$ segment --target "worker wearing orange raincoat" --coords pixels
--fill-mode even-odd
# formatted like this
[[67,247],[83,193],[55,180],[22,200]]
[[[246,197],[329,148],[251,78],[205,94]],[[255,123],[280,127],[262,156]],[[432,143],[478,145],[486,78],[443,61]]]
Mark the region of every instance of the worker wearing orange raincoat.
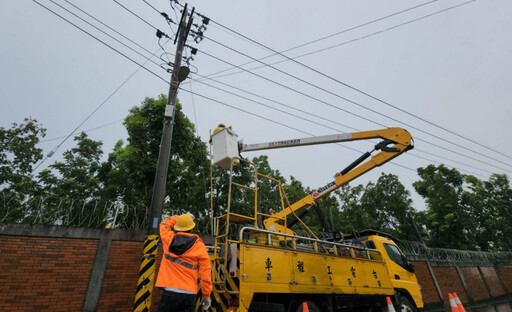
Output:
[[189,232],[195,227],[193,217],[189,214],[183,214],[183,215],[170,217],[160,224],[160,235],[163,245],[164,255],[163,255],[156,282],[156,286],[160,288],[161,296],[157,309],[158,312],[190,312],[195,311],[198,287],[198,277],[200,277],[201,292],[202,298],[201,304],[204,311],[210,307],[211,302],[210,295],[212,291],[211,272],[211,267],[209,257],[204,243],[200,237]]

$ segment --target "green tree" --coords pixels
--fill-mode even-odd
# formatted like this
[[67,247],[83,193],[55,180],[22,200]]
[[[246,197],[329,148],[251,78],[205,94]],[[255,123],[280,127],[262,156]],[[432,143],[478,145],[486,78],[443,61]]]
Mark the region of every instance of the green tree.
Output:
[[423,221],[428,233],[426,241],[430,246],[435,247],[462,249],[471,249],[475,248],[471,230],[474,223],[474,216],[468,209],[463,187],[464,180],[464,176],[455,169],[450,169],[442,165],[437,166],[430,165],[425,168],[419,168],[418,171],[421,180],[413,183],[417,193],[425,199],[428,207],[426,211],[421,213],[417,221],[422,223]]
[[465,179],[468,186],[469,191],[466,191],[465,196],[474,218],[474,222],[472,232],[477,249],[486,251],[493,250],[512,250],[512,244],[509,239],[512,232],[512,227],[510,223],[512,219],[512,192],[509,182],[508,177],[505,175],[492,174],[488,181],[482,181],[473,176],[467,175]]
[[407,220],[407,214],[415,213],[412,207],[412,201],[410,194],[399,180],[397,176],[392,174],[382,174],[379,178],[376,183],[370,181],[365,187],[361,185],[355,187],[351,187],[347,185],[343,186],[338,194],[341,203],[342,223],[342,230],[347,233],[370,228],[389,233],[399,238],[410,238],[414,233],[412,228]]
[[[122,208],[119,212],[118,222],[131,223],[135,220],[142,225],[147,210],[150,205],[161,138],[164,111],[167,100],[165,95],[160,95],[157,99],[146,98],[140,106],[133,107],[124,122],[128,133],[128,144],[124,146],[122,140],[118,143],[101,170],[101,179],[104,183],[109,199],[121,202]],[[181,105],[177,102],[173,132],[173,137],[167,182],[164,209],[168,214],[188,211],[193,213],[200,218],[207,215],[209,205],[207,199],[208,190],[207,183],[209,169],[206,145],[195,135],[193,123],[181,112]]]
[[361,208],[365,211],[368,218],[367,224],[374,224],[375,228],[391,234],[399,238],[408,239],[415,236],[413,229],[407,220],[407,215],[415,213],[412,207],[412,200],[410,196],[410,192],[406,190],[405,186],[401,183],[396,175],[390,174],[382,174],[379,178],[376,183],[369,182],[361,198]]
[[8,223],[20,221],[24,216],[22,207],[37,186],[37,182],[34,179],[32,173],[35,163],[43,158],[42,150],[36,146],[42,136],[44,138],[46,130],[39,125],[35,119],[26,118],[21,124],[15,123],[8,129],[0,126],[0,200],[3,202],[0,205],[0,222]]
[[31,218],[39,218],[41,223],[52,224],[65,224],[69,226],[80,226],[99,227],[105,225],[108,211],[108,203],[102,201],[103,185],[98,176],[101,165],[100,159],[103,153],[101,149],[102,143],[89,139],[84,132],[75,137],[76,146],[63,153],[63,161],[59,161],[49,166],[38,174],[39,188],[33,195],[37,197],[39,203],[35,211],[31,212]]

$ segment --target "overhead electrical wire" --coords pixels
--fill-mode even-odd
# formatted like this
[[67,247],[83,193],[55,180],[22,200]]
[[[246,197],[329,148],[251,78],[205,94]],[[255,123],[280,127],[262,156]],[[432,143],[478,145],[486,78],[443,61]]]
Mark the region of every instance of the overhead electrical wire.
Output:
[[[82,132],[88,133],[89,132],[104,128],[111,125],[118,123],[124,120],[126,118],[123,118],[116,120],[99,126],[83,130],[84,131],[76,132],[72,133],[72,135],[76,135],[81,133]],[[43,143],[55,141],[63,138],[67,138],[67,136],[61,136],[53,138],[50,139],[40,140],[39,143]]]
[[[197,79],[191,78],[191,80],[209,87],[232,95],[240,98],[279,112],[283,113],[302,120],[316,125],[322,127],[332,130],[336,131],[338,133],[343,131],[314,121],[310,119],[302,117],[260,102],[218,87],[213,86]],[[249,91],[236,87],[230,85],[219,81],[213,80],[218,83],[235,89],[249,94],[254,96],[259,97],[272,102],[279,105],[295,110],[308,115],[309,116],[313,116],[323,120],[331,122],[341,126],[346,127],[354,131],[362,131],[361,129],[357,129],[340,123],[332,120],[328,120],[322,117],[300,109],[298,109],[280,102],[275,101],[258,95]],[[448,158],[425,151],[421,149],[415,148],[412,152],[411,156],[419,157],[426,160],[426,158],[414,154],[415,150],[424,153],[462,165],[487,172],[492,174],[492,172]],[[435,162],[437,161],[431,160]]]
[[[33,168],[32,173],[33,173],[48,159],[55,153],[62,144],[66,141],[93,115],[114,95],[142,68],[155,75],[159,78],[163,79],[155,73],[148,69],[144,66],[150,59],[154,54],[148,58],[146,60],[143,64],[140,64],[126,55],[95,36],[80,27],[44,5],[35,0],[32,1],[72,25],[95,39],[116,52],[133,62],[139,66],[135,72],[134,72],[99,105],[73,130],[53,149],[49,152],[45,158],[44,158]],[[164,80],[166,83],[168,81]]]
[[[280,51],[280,53],[284,53],[319,42],[323,40],[337,36],[341,34],[349,32],[372,24],[404,13],[427,5],[436,2],[440,0],[431,0],[412,7],[407,8],[385,16],[348,28],[337,32],[302,44]],[[207,78],[229,70],[234,69],[234,67],[229,68],[212,74],[207,75]],[[258,60],[263,60],[279,54],[279,53],[274,53],[263,57]],[[255,63],[255,61],[251,61],[244,63],[238,66],[243,66]],[[229,31],[224,28],[219,26],[220,30],[230,33],[233,31]],[[245,40],[254,44],[254,43],[242,37]],[[199,15],[201,13],[196,13]]]
[[[363,105],[334,93],[319,87],[293,75],[287,73],[260,61],[242,52],[241,52],[210,38],[204,37],[224,47],[251,59],[256,62],[263,63],[266,67],[270,67],[284,74],[299,80],[304,83],[317,87],[326,92],[358,106],[371,111],[376,114],[382,115],[390,119],[408,126],[421,132],[459,147],[489,158],[506,165],[510,165],[483,154],[467,148],[463,146],[437,136],[389,116],[385,115],[374,110],[370,109]],[[388,127],[385,125],[349,111],[345,110],[334,105],[310,96],[302,92],[286,86],[277,82],[254,73],[242,68],[238,65],[233,64],[200,50],[200,52],[218,60],[224,62],[233,67],[235,67],[278,85],[300,94],[318,101],[324,104],[345,112],[383,127]],[[438,146],[437,144],[421,139],[420,140],[426,143],[436,146],[472,160],[494,167],[503,171],[512,172],[508,170],[467,155],[457,152],[447,148]],[[280,53],[253,40],[214,21],[211,21],[237,34],[246,39],[264,47],[279,55]],[[470,1],[427,15],[430,16],[467,4],[477,0],[470,0]],[[131,10],[122,5],[122,7],[126,10],[141,20],[141,18]],[[204,15],[197,14],[202,17]]]
[[[311,133],[285,124],[266,117],[243,109],[239,107],[231,105],[204,95],[182,88],[180,90],[187,92],[216,103],[230,108],[236,110],[240,111],[253,116],[284,127],[298,132],[312,136],[316,136]],[[392,161],[391,164],[401,167],[410,171],[417,172],[415,169],[409,167]],[[340,144],[335,144],[341,147],[354,151],[358,153],[363,153],[362,151]],[[415,155],[419,158],[435,163],[442,164],[442,163],[423,157]],[[483,177],[483,175],[476,173],[463,169],[459,169],[459,170]]]
[[[355,91],[371,98],[388,106],[398,110],[406,114],[445,131],[464,139],[475,144],[490,150],[505,157],[512,159],[512,157],[476,141],[466,137],[451,130],[429,121],[422,117],[407,111],[399,107],[372,95],[315,69],[292,58],[287,56],[280,52],[254,40],[230,28],[210,19],[211,22],[235,33],[245,39],[255,43],[256,44],[297,64]],[[478,0],[470,0],[457,5],[446,8],[413,20],[387,29],[373,34],[380,33],[430,17],[477,1]],[[249,56],[228,46],[222,44],[217,41],[205,36],[205,38],[226,48],[252,59],[252,61],[260,63],[266,67],[269,67],[282,73],[293,77],[305,83],[312,85],[312,84],[301,79],[278,69],[255,58]],[[512,165],[475,151],[432,134],[422,130],[416,129],[430,135],[467,150],[489,158],[493,160],[508,166],[512,166]],[[349,101],[351,103],[375,113],[375,111],[363,105]],[[385,115],[387,118],[394,119]]]
[[[493,160],[507,166],[512,166],[512,165],[469,148],[424,130],[405,122],[367,107],[364,105],[356,102],[326,89],[287,72],[270,65],[266,63],[266,66],[280,73],[293,78],[303,83],[353,104],[359,107],[389,119],[403,124],[411,128],[433,137],[451,144],[458,147]],[[237,50],[216,40],[206,37],[209,40],[229,50],[259,62],[264,63],[245,53]],[[384,101],[374,97],[362,91],[358,91],[361,93],[385,103]],[[211,54],[207,53],[200,49],[200,52],[209,56],[213,57]],[[312,97],[301,91],[296,91],[305,96]],[[261,78],[262,76],[244,69],[247,72],[256,75]],[[371,122],[370,119],[359,115],[357,116]],[[386,127],[386,126],[375,121],[371,121],[382,126]],[[320,72],[305,65],[312,70],[319,73]],[[279,83],[280,86],[291,89]],[[340,80],[330,77],[336,81]],[[327,104],[332,107],[336,105]],[[422,120],[424,118],[416,117]],[[344,85],[346,83],[340,82]],[[498,168],[502,170],[506,169]],[[214,57],[219,60],[219,58]],[[325,101],[323,101],[324,105]],[[475,1],[477,0],[470,0]]]
[[[105,45],[136,64],[145,69],[162,80],[167,84],[169,83],[157,74],[146,68],[142,65],[136,62],[111,46],[100,40],[94,36],[71,22],[45,6],[35,0],[32,0],[44,8],[58,16],[87,34]],[[306,132],[286,125],[282,123],[277,122],[265,117],[254,114],[244,110],[243,111],[264,119],[281,125],[306,134],[313,135]],[[202,97],[224,105],[224,104],[217,100],[194,93],[195,94]],[[415,171],[416,170],[399,164],[394,164],[403,167],[409,170]],[[239,110],[242,110],[230,105],[225,105],[226,106]],[[193,92],[182,88],[181,89],[191,93]],[[430,159],[422,158],[431,161]],[[462,169],[462,170],[467,172],[467,170]],[[346,148],[346,146],[342,146]],[[354,150],[360,152],[360,151]],[[432,161],[435,162],[437,161]]]
[[[98,38],[83,29],[49,8],[40,3],[36,0],[31,0],[67,22],[97,40],[101,43],[110,48],[131,61],[139,65],[138,71],[140,68],[144,68],[148,71],[162,80],[167,84],[169,83],[163,78],[159,76],[155,73],[146,68],[145,68],[143,64],[139,64],[135,61],[119,51]],[[312,135],[304,131],[284,124],[265,117],[257,114],[251,113],[253,115],[260,118],[300,132]],[[199,96],[215,102],[234,109],[246,112],[248,111],[243,110],[217,100],[201,95],[197,93],[193,93],[197,96]],[[395,163],[392,164],[411,170],[415,172],[415,169],[411,168]],[[85,121],[75,128],[71,134],[67,136],[65,140],[82,125]],[[357,152],[362,152],[355,149],[349,147],[343,146],[345,148],[353,150]],[[43,163],[45,159],[43,161],[33,169],[32,173]],[[182,88],[179,89],[183,90],[187,92],[192,92]],[[91,114],[88,118],[93,115]]]
[[[119,40],[93,24],[64,7],[57,3],[53,0],[48,0],[53,3],[62,9],[71,14],[102,33],[124,46],[137,54],[142,57],[147,58],[147,56],[134,49],[128,45]],[[157,51],[153,53],[139,45],[140,44],[135,44],[140,47],[147,52],[152,54],[152,56],[146,60],[160,67],[162,66],[151,59]],[[94,19],[98,22],[119,34],[121,34],[111,27],[102,22],[95,18]],[[126,36],[120,35],[131,42],[134,42]],[[159,40],[158,43],[161,49],[165,51]],[[76,8],[79,8],[75,5],[72,5]],[[86,14],[88,13],[82,11]],[[164,45],[169,41],[168,40]]]
[[167,83],[167,81],[151,70],[143,66],[139,63],[125,54],[105,42],[72,22],[67,19],[66,18],[47,7],[36,0],[31,0],[50,12],[55,15],[67,22],[81,31],[98,41],[114,51],[127,59],[133,63],[144,69],[151,74]]
[[152,54],[152,52],[148,50],[148,49],[126,36],[121,33],[112,27],[108,25],[84,10],[79,7],[68,0],[63,0],[67,3],[86,15],[102,25],[130,42],[148,53]]
[[129,11],[140,20],[142,21],[149,26],[155,29],[156,30],[158,30],[158,28],[154,26],[138,15],[116,0],[113,0],[115,3],[122,7],[126,10]]
[[[368,118],[347,110],[312,96],[303,92],[290,87],[276,81],[253,72],[247,70],[227,61],[213,55],[203,50],[198,50],[203,54],[232,66],[235,66],[253,75],[282,87],[299,94],[336,109],[365,120],[376,124],[382,127],[386,127],[388,126]],[[456,154],[499,169],[505,171],[512,173],[512,171],[499,167],[495,165],[473,157],[457,152],[445,147],[442,147],[434,143],[429,142],[423,139],[420,140],[430,144],[449,151]],[[421,132],[429,134],[426,132],[406,123],[395,120],[398,122],[402,123],[411,127]],[[453,144],[460,147],[461,146],[455,143]],[[348,99],[347,99],[349,102],[354,102]],[[396,119],[389,117],[387,117],[394,120]],[[441,137],[436,138],[441,139],[444,141]],[[432,136],[437,137],[434,135],[430,134]],[[487,157],[489,156],[483,155]]]
[[[452,152],[459,155],[476,161],[485,164],[499,169],[503,171],[508,171],[508,170],[501,168],[489,163],[483,161],[461,153],[459,153],[450,149],[448,149],[444,147],[440,147],[437,145],[433,143],[423,140],[425,142],[438,147]],[[138,18],[141,19],[140,17],[131,10],[125,7],[126,6],[120,6],[122,7],[129,12]],[[228,62],[227,63],[230,65],[236,67],[237,65],[232,64]],[[356,115],[360,118],[361,118],[365,119],[366,118]],[[335,108],[340,109],[342,109],[341,108],[334,106]],[[348,113],[353,114],[352,112],[345,111]],[[226,61],[220,60],[222,59],[217,58],[219,60],[224,62]],[[217,57],[211,55],[211,57],[215,58]],[[377,122],[369,120],[371,121],[370,122],[376,123]],[[299,92],[301,91],[294,90],[294,91]],[[256,74],[254,73],[250,72],[252,73],[250,74]],[[262,77],[264,78],[262,79],[268,79],[266,78]],[[306,96],[308,95],[304,94],[302,94]],[[384,127],[386,126],[382,125],[380,125]],[[485,171],[486,170],[480,169],[481,170]],[[472,0],[475,1],[477,0]],[[246,69],[241,69],[244,70]]]

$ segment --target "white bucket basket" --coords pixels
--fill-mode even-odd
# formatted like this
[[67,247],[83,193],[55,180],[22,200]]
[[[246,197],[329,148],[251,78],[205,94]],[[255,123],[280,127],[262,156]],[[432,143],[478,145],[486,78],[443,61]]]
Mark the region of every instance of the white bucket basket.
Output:
[[234,132],[227,128],[225,128],[217,132],[212,135],[213,159],[214,164],[218,165],[223,169],[229,169],[234,158],[239,156],[238,145],[238,136]]

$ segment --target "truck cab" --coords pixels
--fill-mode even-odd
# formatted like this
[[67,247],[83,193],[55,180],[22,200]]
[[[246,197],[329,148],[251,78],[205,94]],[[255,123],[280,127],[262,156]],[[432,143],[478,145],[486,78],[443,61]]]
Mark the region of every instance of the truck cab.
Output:
[[408,261],[406,257],[397,244],[399,240],[388,234],[372,230],[366,230],[359,233],[358,234],[360,240],[369,248],[379,250],[386,264],[392,284],[403,311],[413,311],[413,308],[419,309],[423,308],[423,302],[420,288],[414,270],[414,265]]

